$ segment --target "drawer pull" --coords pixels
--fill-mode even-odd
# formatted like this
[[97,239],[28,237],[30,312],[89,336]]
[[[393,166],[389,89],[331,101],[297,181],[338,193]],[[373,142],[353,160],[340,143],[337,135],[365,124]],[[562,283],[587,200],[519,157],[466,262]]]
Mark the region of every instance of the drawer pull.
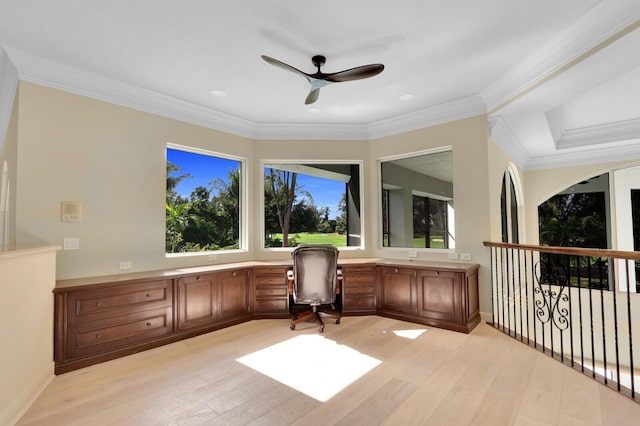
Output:
[[233,277],[237,276],[237,272],[233,272],[232,275],[233,276],[235,276]]
[[95,305],[98,307],[102,306],[102,302],[98,301],[97,301]]
[[101,333],[96,333],[95,338],[97,340],[101,338],[102,337]]
[[152,325],[151,322],[147,321],[149,322],[146,322],[146,326],[148,327]]
[[151,295],[150,293],[146,293],[146,297],[148,298],[152,296]]

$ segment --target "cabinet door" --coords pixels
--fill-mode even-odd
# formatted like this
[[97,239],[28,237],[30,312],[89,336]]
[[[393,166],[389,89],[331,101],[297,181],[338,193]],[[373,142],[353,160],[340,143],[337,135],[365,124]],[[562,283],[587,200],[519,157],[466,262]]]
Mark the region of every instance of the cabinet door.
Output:
[[380,306],[382,310],[404,313],[417,314],[416,287],[416,270],[407,268],[384,267],[380,269],[381,278],[380,295]]
[[220,309],[220,319],[226,319],[244,315],[248,312],[249,298],[249,293],[248,270],[237,270],[233,271],[223,272],[218,274],[221,295],[219,307]]
[[212,323],[218,320],[219,314],[218,309],[219,291],[219,287],[216,274],[207,274],[182,278],[178,280],[178,329],[183,330],[194,328]]
[[424,270],[419,273],[418,280],[418,304],[421,316],[436,319],[459,322],[462,321],[462,281],[464,278],[464,274],[446,271]]

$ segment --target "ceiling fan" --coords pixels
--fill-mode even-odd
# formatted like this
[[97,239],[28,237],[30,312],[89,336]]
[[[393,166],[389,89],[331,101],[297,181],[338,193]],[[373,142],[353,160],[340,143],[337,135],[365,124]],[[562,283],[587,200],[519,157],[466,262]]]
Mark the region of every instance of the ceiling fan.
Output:
[[265,55],[261,55],[262,59],[273,65],[295,73],[304,77],[311,83],[311,90],[305,100],[305,104],[312,104],[318,99],[320,88],[332,83],[349,81],[367,78],[374,76],[382,72],[384,68],[384,64],[373,64],[365,65],[333,73],[323,73],[320,68],[325,64],[326,60],[325,56],[319,55],[312,56],[312,64],[317,67],[317,72],[313,74],[306,73],[285,63]]

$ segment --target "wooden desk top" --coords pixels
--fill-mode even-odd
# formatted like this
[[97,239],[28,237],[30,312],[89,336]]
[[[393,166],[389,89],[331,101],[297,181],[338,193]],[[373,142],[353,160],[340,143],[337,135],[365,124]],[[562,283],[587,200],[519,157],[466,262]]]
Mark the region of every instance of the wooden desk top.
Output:
[[[240,269],[279,266],[292,266],[292,260],[277,260],[275,261],[251,261],[219,264],[161,270],[87,277],[60,280],[56,281],[54,292],[73,287],[111,283],[150,279],[169,279],[205,273]],[[458,272],[469,272],[478,268],[478,264],[454,262],[438,262],[372,258],[339,259],[339,265],[343,266],[369,264],[379,266],[405,267],[423,269],[434,269]]]

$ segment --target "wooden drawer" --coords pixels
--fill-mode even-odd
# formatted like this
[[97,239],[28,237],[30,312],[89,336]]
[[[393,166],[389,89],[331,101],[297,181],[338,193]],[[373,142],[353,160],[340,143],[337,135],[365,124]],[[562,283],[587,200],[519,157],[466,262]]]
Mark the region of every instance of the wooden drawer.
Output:
[[370,282],[369,285],[363,286],[356,286],[344,285],[344,292],[345,296],[358,295],[369,295],[374,296],[374,285]]
[[256,268],[255,270],[255,274],[256,276],[266,274],[274,274],[278,275],[287,276],[286,275],[288,268],[287,266],[276,266],[274,267],[264,267]]
[[172,308],[168,307],[108,318],[101,320],[86,322],[69,326],[68,333],[68,354],[70,358],[81,356],[91,355],[113,350],[121,347],[134,344],[169,334],[173,331],[172,322]]
[[375,310],[375,303],[373,295],[363,297],[345,296],[343,304],[344,304],[344,309],[349,311],[362,310]]
[[288,288],[285,286],[257,286],[255,294],[257,298],[272,297],[288,297]]
[[286,272],[281,275],[260,275],[255,277],[256,285],[286,285],[287,281]]
[[372,275],[359,275],[347,274],[349,275],[344,275],[343,280],[345,285],[354,286],[365,284],[363,285],[367,286],[372,285],[375,281],[375,277]]
[[272,312],[288,312],[287,301],[286,299],[266,299],[262,300],[256,300],[255,309],[257,313]]
[[173,302],[173,289],[171,280],[139,282],[114,286],[102,289],[92,289],[70,292],[68,298],[69,314],[68,319],[70,324],[97,320],[129,313],[171,306]]
[[359,273],[373,274],[375,271],[375,265],[349,265],[343,267],[343,271],[350,274]]

